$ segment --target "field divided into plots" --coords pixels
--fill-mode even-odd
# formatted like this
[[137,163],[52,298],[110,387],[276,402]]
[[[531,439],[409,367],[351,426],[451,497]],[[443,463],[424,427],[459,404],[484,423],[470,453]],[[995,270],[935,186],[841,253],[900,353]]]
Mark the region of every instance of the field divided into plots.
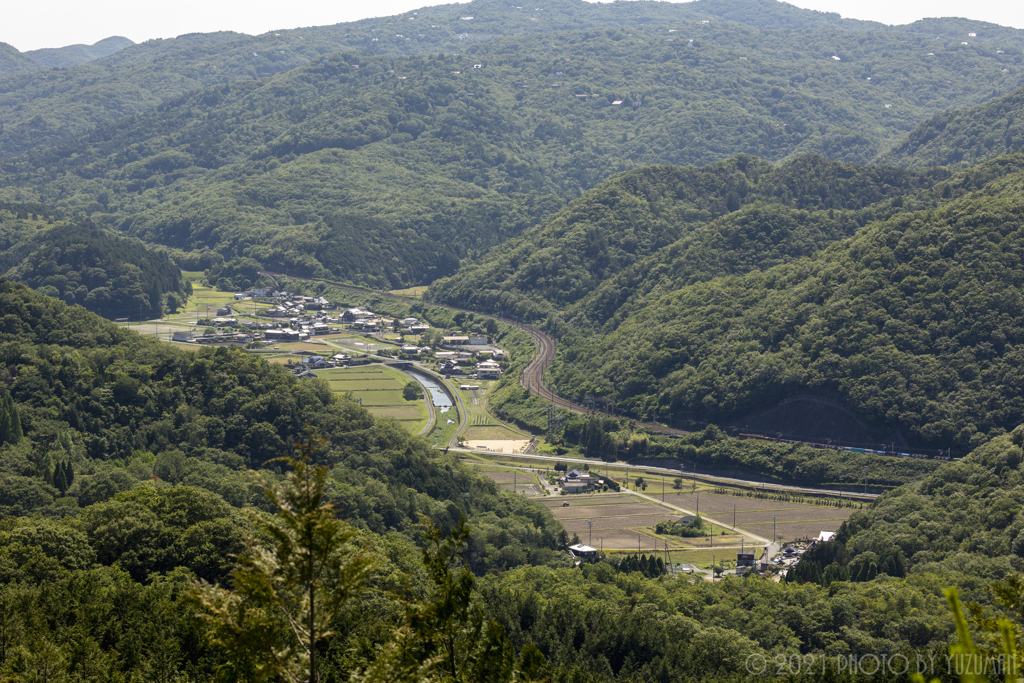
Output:
[[[652,528],[660,521],[680,518],[680,513],[630,494],[580,494],[547,498],[538,502],[550,508],[570,536],[576,534],[582,542],[609,551],[647,552],[664,549],[666,544],[673,550],[739,545],[744,536],[729,532],[722,535],[722,529],[714,526],[715,537],[682,538],[655,534]],[[752,543],[753,539],[746,537],[744,543]]]
[[397,370],[381,365],[367,365],[350,368],[342,368],[316,371],[318,378],[327,381],[332,391],[342,393],[350,393],[354,399],[361,400],[363,406],[376,416],[392,418],[397,420],[412,433],[419,433],[427,423],[428,410],[424,400],[405,401],[401,391],[411,379]]
[[821,531],[835,531],[855,510],[847,508],[720,494],[701,489],[698,495],[689,491],[672,493],[665,496],[665,502],[692,511],[698,511],[703,515],[708,515],[725,524],[733,524],[735,512],[735,525],[752,533],[771,539],[773,534],[773,517],[777,536],[787,540],[817,537]]
[[496,483],[500,489],[532,497],[536,497],[545,495],[537,475],[532,472],[513,468],[505,468],[486,463],[472,463],[466,462],[467,466],[474,472],[490,479]]

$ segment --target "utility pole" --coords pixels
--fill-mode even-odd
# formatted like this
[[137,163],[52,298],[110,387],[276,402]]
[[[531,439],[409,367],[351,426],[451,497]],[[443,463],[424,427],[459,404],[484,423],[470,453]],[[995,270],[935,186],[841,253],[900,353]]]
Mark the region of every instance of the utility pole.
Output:
[[696,515],[699,516],[699,491],[697,491],[696,496]]
[[589,528],[588,545],[592,545],[592,532],[593,522],[592,518],[587,520],[588,530]]
[[773,515],[773,545],[776,541],[776,515]]
[[734,523],[733,525],[735,528],[736,524],[736,506],[734,503]]
[[866,480],[868,471],[868,467],[865,466],[863,469],[864,473],[864,492],[866,495]]
[[514,494],[517,493],[517,472],[518,471],[514,470]]

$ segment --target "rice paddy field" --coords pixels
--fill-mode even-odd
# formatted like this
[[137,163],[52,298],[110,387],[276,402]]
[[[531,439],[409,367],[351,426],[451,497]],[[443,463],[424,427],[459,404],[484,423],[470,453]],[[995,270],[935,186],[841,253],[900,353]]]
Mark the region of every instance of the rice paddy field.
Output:
[[723,535],[721,527],[713,527],[716,535],[707,537],[683,538],[655,534],[653,528],[659,521],[679,518],[681,513],[627,493],[615,494],[582,494],[547,498],[538,502],[550,508],[570,536],[575,534],[584,542],[607,551],[648,552],[667,548],[671,550],[702,549],[709,550],[715,546],[729,547],[755,543],[754,538],[729,532]]
[[429,413],[424,399],[406,401],[402,395],[402,389],[411,379],[395,369],[380,365],[367,365],[350,368],[340,368],[317,371],[318,378],[326,380],[332,391],[341,393],[348,392],[374,415],[395,419],[412,433],[419,433],[427,424]]
[[[791,540],[817,537],[821,531],[835,531],[855,510],[850,508],[781,501],[715,493],[710,490],[704,489],[699,491],[699,510],[702,515],[709,515],[726,524],[732,524],[735,515],[735,526],[769,539],[773,537],[773,518],[776,537]],[[665,502],[690,510],[698,510],[697,494],[687,491],[665,495]]]
[[533,497],[537,497],[546,495],[545,491],[537,477],[534,473],[525,470],[501,467],[485,463],[467,463],[470,468],[478,474],[489,478],[497,483],[500,489]]

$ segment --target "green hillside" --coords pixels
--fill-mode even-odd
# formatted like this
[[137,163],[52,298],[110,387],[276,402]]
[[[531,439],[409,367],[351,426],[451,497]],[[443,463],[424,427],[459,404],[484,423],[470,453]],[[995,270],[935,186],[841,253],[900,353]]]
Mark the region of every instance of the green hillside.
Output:
[[21,53],[15,48],[8,44],[0,42],[0,78],[10,75],[30,72],[40,70],[43,66],[29,57]]
[[[166,482],[207,489],[238,507],[263,505],[244,470],[276,467],[268,460],[288,453],[289,445],[313,428],[329,440],[322,461],[337,469],[331,495],[345,515],[380,534],[391,528],[413,530],[421,511],[447,527],[458,521],[458,513],[507,515],[521,506],[453,461],[434,454],[424,441],[410,438],[397,424],[379,424],[357,404],[331,393],[325,383],[298,380],[284,368],[233,348],[185,352],[118,327],[78,307],[72,307],[6,280],[0,280],[0,343],[5,353],[1,375],[23,437],[0,437],[0,501],[6,514],[60,517],[146,483],[154,474]],[[56,467],[70,462],[74,475],[71,485],[60,487]],[[479,551],[479,569],[484,570],[488,553]],[[142,567],[131,574],[142,580],[149,572]],[[538,510],[532,511],[542,525],[549,525]],[[536,548],[555,542],[552,536]]]
[[[177,265],[163,252],[154,251],[138,240],[120,237],[88,222],[55,227],[35,232],[5,251],[0,261],[0,270],[6,278],[23,283],[44,294],[61,299],[69,304],[78,304],[107,318],[159,318],[166,310],[174,311],[184,304],[191,290]],[[5,219],[4,212],[0,209],[0,223]]]
[[[1024,406],[1017,395],[1018,344],[1023,335],[1019,288],[1024,274],[1019,258],[1024,199],[1020,156],[989,166],[990,177],[979,171],[958,176],[955,185],[967,193],[936,208],[902,212],[864,227],[853,236],[814,255],[761,271],[690,285],[651,300],[607,336],[566,336],[551,376],[556,386],[577,397],[590,393],[613,396],[621,407],[642,415],[655,409],[706,421],[739,425],[752,410],[807,391],[832,393],[875,429],[899,429],[915,445],[965,450],[1022,422]],[[936,185],[933,195],[954,194],[951,181]]]
[[880,157],[881,162],[916,168],[955,164],[973,164],[992,156],[1020,151],[1024,146],[1024,87],[1005,96],[975,107],[953,110],[933,117],[916,126],[898,146]]
[[1020,513],[1022,501],[1020,496],[1022,449],[1024,442],[1024,428],[1017,427],[1011,434],[998,437],[960,461],[881,497],[866,511],[855,513],[839,532],[836,540],[807,555],[794,571],[790,580],[828,584],[830,580],[866,580],[872,572],[897,576],[926,572],[945,575],[946,580],[971,589],[1024,568],[1024,518]]
[[28,51],[23,54],[47,67],[62,68],[74,66],[105,57],[134,44],[130,39],[120,36],[110,36],[91,45],[78,44],[56,48],[46,48]]
[[[0,535],[0,604],[17,607],[2,613],[8,652],[0,667],[11,678],[45,665],[50,679],[89,676],[104,680],[185,676],[210,683],[277,657],[292,632],[288,620],[244,616],[230,625],[249,645],[242,651],[226,649],[216,620],[197,618],[196,583],[200,578],[225,590],[245,590],[234,557],[259,553],[270,561],[288,555],[267,533],[285,518],[254,486],[249,467],[274,484],[282,481],[281,463],[267,461],[288,452],[287,443],[312,427],[327,440],[314,460],[328,467],[323,494],[355,529],[355,537],[332,546],[347,559],[360,550],[372,564],[340,609],[330,612],[316,653],[326,679],[348,680],[372,667],[392,681],[422,681],[442,626],[454,635],[448,647],[459,656],[458,680],[512,682],[514,670],[529,669],[533,680],[643,681],[744,679],[750,657],[814,655],[819,665],[837,653],[942,657],[955,630],[939,588],[952,580],[991,605],[978,581],[1006,565],[1006,543],[992,530],[1019,526],[1014,505],[980,499],[978,486],[997,474],[1011,487],[1021,450],[998,440],[967,462],[941,467],[917,491],[920,497],[954,490],[972,496],[968,518],[985,518],[967,544],[933,564],[920,554],[906,579],[883,572],[871,580],[817,585],[733,577],[714,583],[662,576],[661,554],[570,568],[563,549],[569,542],[549,510],[506,492],[389,422],[377,422],[357,404],[238,349],[205,349],[190,353],[157,343],[9,281],[0,281],[0,381],[0,504],[6,520]],[[855,567],[887,548],[912,549],[914,533],[933,539],[963,536],[955,527],[947,534],[943,512],[901,516],[886,539],[864,535],[856,525],[885,513],[905,488],[854,519],[847,532]],[[418,523],[422,515],[455,534],[439,547]],[[393,653],[412,649],[428,663],[405,666]],[[473,662],[493,663],[485,677]],[[469,530],[458,527],[461,514],[469,519]]]
[[651,167],[623,173],[599,185],[523,236],[508,241],[452,277],[433,283],[426,296],[433,300],[487,311],[501,311],[539,321],[552,313],[564,323],[550,323],[558,334],[591,330],[619,321],[648,301],[682,286],[724,275],[762,269],[814,253],[833,242],[848,237],[872,219],[908,209],[911,204],[903,199],[950,176],[945,169],[917,173],[891,168],[842,164],[808,154],[776,167],[744,154],[734,159],[700,168]]

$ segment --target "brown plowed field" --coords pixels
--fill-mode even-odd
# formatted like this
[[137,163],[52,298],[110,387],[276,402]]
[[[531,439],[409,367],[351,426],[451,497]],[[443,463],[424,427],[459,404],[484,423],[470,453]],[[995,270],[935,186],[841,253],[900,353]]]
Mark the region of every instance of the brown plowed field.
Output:
[[663,520],[680,516],[672,511],[652,505],[640,503],[633,505],[628,504],[589,506],[577,506],[565,508],[553,508],[556,519],[565,520],[587,518],[598,516],[603,518],[616,517],[649,516],[654,515]]
[[[706,515],[726,524],[733,524],[733,506],[735,505],[735,526],[771,539],[773,516],[776,524],[775,533],[788,540],[807,537],[814,538],[822,531],[836,531],[855,510],[850,508],[841,508],[750,498],[743,496],[732,496],[701,492],[699,510],[702,515]],[[688,493],[677,493],[666,497],[666,502],[694,511],[697,505],[697,495]]]
[[[701,491],[699,497],[700,512],[714,516],[723,514],[727,512],[731,515],[734,507],[739,512],[750,510],[765,510],[808,509],[835,510],[836,508],[822,507],[798,503],[764,500],[742,496],[736,496],[716,494]],[[674,493],[665,495],[665,502],[674,505],[693,511],[697,505],[697,495],[690,493]]]

